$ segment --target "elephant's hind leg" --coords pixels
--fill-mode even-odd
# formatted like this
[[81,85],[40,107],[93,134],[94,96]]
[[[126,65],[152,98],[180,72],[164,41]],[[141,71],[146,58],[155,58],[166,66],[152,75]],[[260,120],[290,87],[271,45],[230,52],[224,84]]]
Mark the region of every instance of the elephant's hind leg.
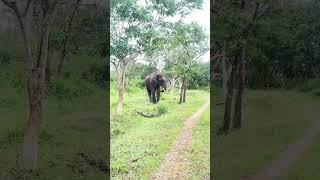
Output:
[[156,91],[156,97],[157,95],[156,99],[156,102],[159,102],[160,98],[160,86]]

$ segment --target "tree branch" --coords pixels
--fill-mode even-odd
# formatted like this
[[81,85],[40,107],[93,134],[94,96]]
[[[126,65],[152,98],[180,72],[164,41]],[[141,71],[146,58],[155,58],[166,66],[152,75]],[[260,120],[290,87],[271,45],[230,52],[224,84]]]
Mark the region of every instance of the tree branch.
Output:
[[28,0],[27,3],[27,4],[22,14],[22,15],[24,18],[27,14],[30,7],[31,3],[32,0]]

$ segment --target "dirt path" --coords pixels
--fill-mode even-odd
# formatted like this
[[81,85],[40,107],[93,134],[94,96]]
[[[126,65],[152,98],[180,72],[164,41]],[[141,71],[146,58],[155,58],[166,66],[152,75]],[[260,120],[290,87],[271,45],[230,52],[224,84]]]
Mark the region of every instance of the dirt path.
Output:
[[314,123],[314,124],[311,129],[310,129],[299,139],[294,143],[288,146],[288,147],[285,151],[281,152],[277,158],[269,162],[260,172],[255,175],[247,177],[243,177],[242,179],[249,180],[280,180],[282,176],[286,174],[295,161],[308,150],[313,143],[316,138],[316,136],[320,134],[320,122],[319,120]]
[[186,151],[190,149],[191,147],[192,133],[192,129],[197,121],[199,120],[201,115],[204,111],[209,105],[210,102],[208,101],[200,108],[190,117],[185,120],[183,129],[182,129],[170,151],[166,156],[162,163],[161,163],[160,167],[155,175],[151,177],[152,180],[156,180],[160,179],[162,180],[177,179],[181,180],[182,179],[187,179],[187,175],[184,171],[186,167],[188,164],[188,160],[185,156]]

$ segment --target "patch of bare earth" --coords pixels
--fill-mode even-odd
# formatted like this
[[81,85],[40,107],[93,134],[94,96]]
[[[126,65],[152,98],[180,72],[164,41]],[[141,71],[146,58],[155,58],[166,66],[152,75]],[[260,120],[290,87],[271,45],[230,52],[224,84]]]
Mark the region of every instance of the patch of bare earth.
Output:
[[183,129],[182,130],[178,136],[170,151],[166,156],[162,163],[161,163],[160,167],[155,175],[150,178],[153,180],[159,180],[159,179],[163,180],[180,179],[178,180],[184,179],[188,179],[187,174],[187,172],[185,172],[186,167],[187,167],[189,162],[186,155],[185,155],[188,150],[190,150],[191,146],[192,134],[192,129],[197,121],[199,120],[201,115],[204,111],[209,105],[209,101],[208,101],[201,107],[190,117],[185,120]]

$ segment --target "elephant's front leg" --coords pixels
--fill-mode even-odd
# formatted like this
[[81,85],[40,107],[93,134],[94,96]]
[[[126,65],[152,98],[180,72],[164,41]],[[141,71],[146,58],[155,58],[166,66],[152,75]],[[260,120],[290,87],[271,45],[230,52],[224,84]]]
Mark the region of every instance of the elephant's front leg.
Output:
[[157,94],[156,102],[159,102],[160,98],[160,87],[156,89],[156,96]]
[[152,102],[151,95],[151,90],[146,91],[148,92],[149,102],[151,103]]
[[155,90],[156,89],[152,89],[151,92],[151,97],[152,103],[156,103]]

